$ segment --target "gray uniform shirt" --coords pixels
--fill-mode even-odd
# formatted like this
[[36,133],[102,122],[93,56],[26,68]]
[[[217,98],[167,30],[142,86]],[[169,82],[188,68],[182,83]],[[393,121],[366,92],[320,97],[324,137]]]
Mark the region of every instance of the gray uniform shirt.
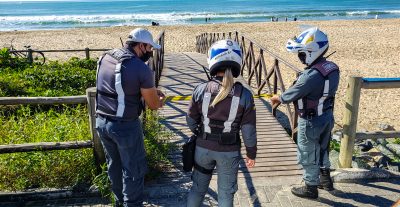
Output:
[[[306,69],[301,73],[296,82],[296,83],[287,90],[282,94],[281,93],[280,99],[281,103],[285,104],[293,102],[305,97],[312,100],[318,100],[322,97],[325,81],[324,77],[315,69]],[[337,90],[339,82],[339,71],[335,71],[328,75],[329,81],[329,96],[334,96]],[[324,108],[325,110],[325,105]]]

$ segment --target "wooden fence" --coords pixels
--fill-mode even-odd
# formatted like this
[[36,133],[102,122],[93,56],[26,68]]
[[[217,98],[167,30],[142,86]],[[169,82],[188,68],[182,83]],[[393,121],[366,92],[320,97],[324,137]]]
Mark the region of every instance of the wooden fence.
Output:
[[[110,50],[111,49],[92,49],[88,48],[82,49],[72,49],[50,50],[38,50],[30,49],[31,48],[24,50],[11,50],[8,52],[13,53],[23,53],[27,54],[27,58],[30,63],[34,62],[33,61],[33,56],[32,58],[34,52],[43,53],[58,53],[63,52],[61,53],[70,52],[84,52],[85,54],[85,58],[88,59],[91,57],[90,52],[98,52]],[[161,69],[163,68],[164,60],[164,40],[165,32],[164,30],[160,32],[156,38],[160,45],[162,46],[160,50],[155,50],[153,54],[153,60],[149,61],[150,64],[152,64],[152,67],[156,73],[156,77],[160,76],[157,74],[161,74]],[[159,80],[156,80],[157,85]]]
[[[26,54],[26,59],[27,57],[28,63],[32,64],[34,60],[33,55],[34,53],[38,54],[37,53],[41,54],[45,59],[45,57],[44,53],[56,53],[75,52],[85,52],[85,55],[86,59],[90,59],[90,52],[93,52],[106,51],[110,49],[92,49],[88,48],[82,49],[71,49],[53,50],[38,50],[30,49],[30,48],[26,50],[10,50],[9,52],[13,54]],[[44,60],[43,59],[42,64],[46,61]]]
[[153,50],[153,56],[152,58],[148,63],[150,67],[154,71],[155,81],[156,87],[158,87],[159,81],[161,77],[163,66],[164,68],[164,57],[165,49],[164,45],[165,37],[165,31],[161,31],[157,37],[156,36],[157,43],[162,47],[158,50]]
[[341,140],[340,152],[339,157],[339,167],[344,168],[350,168],[351,166],[355,140],[357,139],[362,140],[362,139],[381,138],[391,138],[400,137],[400,131],[384,131],[370,132],[364,133],[356,132],[358,115],[360,95],[361,89],[381,89],[396,88],[400,88],[400,78],[370,78],[354,77],[350,77],[348,83],[346,97],[345,110],[343,120],[343,136]]
[[[106,161],[100,139],[95,129],[95,107],[96,87],[86,89],[86,95],[76,96],[52,97],[0,97],[0,105],[43,104],[47,105],[62,104],[88,104],[89,119],[91,135],[91,140],[83,141],[61,142],[43,142],[6,145],[0,145],[0,154],[22,152],[41,151],[75,149],[88,148],[93,148],[93,152],[97,169],[100,170],[100,165]],[[157,37],[156,42],[161,45],[161,50],[154,50],[153,54],[153,58],[148,61],[149,66],[154,72],[155,81],[158,85],[164,63],[164,40],[165,32],[161,31]],[[82,51],[80,50],[58,50],[57,52],[61,51],[66,52],[71,52]],[[92,51],[104,51],[108,49],[100,49],[98,50],[89,50]],[[54,52],[49,50],[44,50],[40,52]],[[86,58],[90,57],[87,52]]]
[[[239,34],[238,32],[229,32],[227,33],[204,33],[196,37],[196,50],[197,52],[206,54],[210,46],[216,41],[228,38],[237,41],[240,45],[243,59],[241,73],[243,77],[247,82],[257,93],[259,96],[264,91],[273,94],[277,94],[279,90],[282,94],[286,89],[281,73],[281,67],[282,65],[290,69],[297,74],[302,71],[274,53],[266,48],[258,44],[251,39]],[[292,139],[296,142],[297,126],[297,115],[292,104],[285,104],[287,109],[289,119],[292,131]],[[278,105],[272,107],[272,114],[276,117],[276,113]],[[267,65],[266,57],[272,61]]]
[[100,164],[105,161],[103,152],[100,141],[97,135],[94,130],[95,116],[94,106],[95,100],[95,90],[91,89],[87,89],[87,95],[77,96],[53,97],[0,97],[0,105],[13,105],[40,104],[44,105],[67,104],[84,104],[88,103],[89,119],[90,126],[92,138],[91,140],[83,141],[59,142],[46,142],[30,143],[20,144],[4,145],[0,145],[0,154],[7,153],[38,151],[61,150],[71,149],[92,148],[93,146],[96,166],[100,167]]

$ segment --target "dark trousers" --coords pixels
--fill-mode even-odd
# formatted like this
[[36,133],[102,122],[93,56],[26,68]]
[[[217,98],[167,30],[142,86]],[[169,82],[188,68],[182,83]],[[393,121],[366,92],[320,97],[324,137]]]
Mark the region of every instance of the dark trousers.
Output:
[[112,189],[117,203],[122,203],[126,206],[142,206],[143,200],[144,180],[144,176],[147,170],[147,163],[145,157],[143,134],[141,123],[138,119],[134,121],[116,121],[101,117],[96,118],[96,129],[100,137],[105,152],[108,169],[108,175],[111,182]]

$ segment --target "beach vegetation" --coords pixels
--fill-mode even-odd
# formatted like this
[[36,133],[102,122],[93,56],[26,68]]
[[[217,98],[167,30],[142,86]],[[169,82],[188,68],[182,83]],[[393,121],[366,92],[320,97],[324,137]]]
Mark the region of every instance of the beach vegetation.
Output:
[[[85,149],[63,150],[37,152],[28,152],[0,154],[0,190],[5,191],[15,191],[36,188],[71,188],[75,190],[87,190],[90,186],[94,185],[100,190],[109,188],[107,177],[102,173],[98,174],[93,157],[93,148]],[[52,106],[44,105],[28,105],[0,106],[0,145],[42,142],[86,141],[91,139],[87,106],[82,104],[65,105],[61,104]],[[6,97],[25,96],[65,96],[84,95],[87,88],[95,85],[96,71],[96,60],[85,60],[73,58],[68,61],[62,62],[53,61],[42,66],[38,65],[18,64],[13,60],[1,59],[0,68],[0,96]],[[156,177],[164,170],[168,163],[167,155],[171,146],[166,141],[170,135],[159,122],[160,118],[156,112],[147,111],[144,126],[145,144],[149,167],[149,172],[146,179],[152,179]],[[7,51],[0,50],[2,57],[7,57]]]
[[340,151],[340,142],[339,142],[336,140],[331,140],[330,143],[330,148],[328,149],[333,150],[334,150],[338,152]]
[[395,144],[400,144],[400,138],[395,138],[394,141]]

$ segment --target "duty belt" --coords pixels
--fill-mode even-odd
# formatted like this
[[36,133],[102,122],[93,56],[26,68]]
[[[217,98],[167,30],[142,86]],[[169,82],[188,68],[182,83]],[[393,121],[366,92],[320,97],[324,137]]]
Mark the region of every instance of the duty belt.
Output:
[[239,133],[223,133],[219,134],[207,133],[203,133],[203,134],[202,138],[206,140],[215,141],[222,145],[233,145],[238,143],[240,139],[240,137]]
[[96,114],[96,118],[97,117],[101,119],[113,122],[125,122],[138,120],[136,119],[138,118],[129,120],[119,118],[117,117],[112,117],[105,115],[100,114]]

